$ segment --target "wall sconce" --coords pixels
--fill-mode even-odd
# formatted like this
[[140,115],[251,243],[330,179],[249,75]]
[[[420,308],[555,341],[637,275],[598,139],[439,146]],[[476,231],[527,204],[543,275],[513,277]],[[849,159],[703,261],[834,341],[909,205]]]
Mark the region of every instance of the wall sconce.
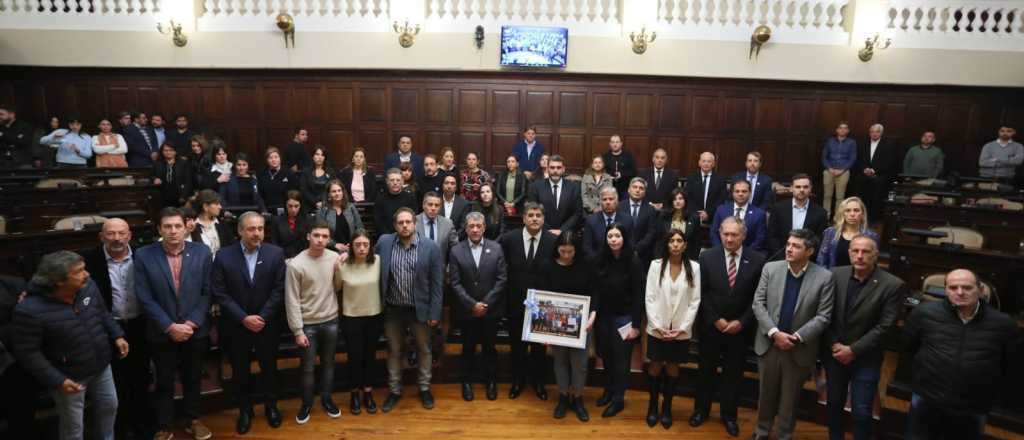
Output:
[[648,48],[649,44],[653,43],[656,39],[656,32],[652,31],[650,35],[647,35],[645,27],[642,27],[640,34],[632,33],[630,35],[630,39],[632,43],[632,49],[635,54],[644,54]]
[[289,38],[291,43],[291,47],[295,48],[295,25],[293,17],[289,14],[285,13],[281,13],[276,18],[276,26],[283,32],[286,48],[289,48]]
[[404,26],[399,26],[397,21],[394,22],[393,27],[395,32],[399,34],[399,43],[402,48],[410,48],[414,43],[414,38],[420,31],[420,27],[418,24],[413,28],[409,26],[408,20],[406,20]]
[[478,50],[483,49],[485,36],[485,31],[483,25],[478,25],[475,29],[474,37],[475,45]]
[[753,32],[751,37],[750,50],[748,55],[748,59],[755,58],[758,56],[762,46],[769,41],[772,33],[771,28],[765,25],[759,25]]
[[865,41],[865,47],[858,52],[859,59],[863,62],[867,62],[871,60],[875,50],[884,50],[891,46],[892,41],[891,38],[886,38],[884,43],[879,44],[880,35],[876,32],[873,37],[868,37]]
[[157,23],[157,28],[160,33],[165,35],[168,34],[168,29],[172,34],[172,40],[175,46],[180,47],[187,46],[188,38],[184,33],[180,22],[176,22],[172,19],[167,19],[167,30],[164,29],[164,23],[161,21]]

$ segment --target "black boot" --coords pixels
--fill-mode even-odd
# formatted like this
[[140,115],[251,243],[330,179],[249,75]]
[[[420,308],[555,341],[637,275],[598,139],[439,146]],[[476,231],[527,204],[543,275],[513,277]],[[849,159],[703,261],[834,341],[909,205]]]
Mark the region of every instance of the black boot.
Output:
[[352,390],[350,393],[350,410],[351,414],[356,415],[361,414],[361,407],[360,390]]
[[560,392],[558,402],[554,410],[554,414],[553,415],[555,419],[561,419],[565,417],[570,402],[568,394],[561,394]]
[[582,396],[578,395],[572,398],[572,407],[578,418],[581,422],[585,422],[589,421],[589,414],[586,409],[583,401]]
[[647,425],[652,428],[657,425],[659,416],[658,415],[658,405],[660,385],[660,377],[651,376],[649,373],[647,379],[649,387],[649,402],[646,420]]
[[673,425],[672,412],[672,401],[675,394],[678,378],[666,376],[664,378],[663,391],[663,402],[660,422],[665,429],[669,429]]
[[601,396],[597,399],[595,403],[597,407],[602,407],[609,404],[612,399],[612,395],[609,389],[605,387]]

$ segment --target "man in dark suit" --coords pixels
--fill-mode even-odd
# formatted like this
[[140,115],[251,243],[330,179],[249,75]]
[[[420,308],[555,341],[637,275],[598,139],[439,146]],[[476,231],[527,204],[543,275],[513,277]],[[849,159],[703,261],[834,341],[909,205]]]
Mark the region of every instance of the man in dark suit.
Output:
[[627,213],[623,214],[619,212],[618,192],[612,185],[606,185],[600,190],[601,206],[601,211],[588,216],[584,222],[583,233],[582,256],[589,260],[597,258],[605,245],[607,228],[615,223],[620,223],[625,228],[631,231],[633,227],[632,217]]
[[120,326],[129,344],[132,348],[126,357],[112,361],[112,370],[117,391],[119,404],[115,427],[116,434],[120,437],[128,437],[132,431],[136,437],[151,437],[151,412],[147,412],[148,404],[148,389],[151,379],[150,364],[146,341],[146,319],[135,292],[133,261],[133,251],[131,247],[132,234],[129,224],[120,218],[110,218],[104,222],[99,236],[102,245],[82,253],[87,268],[116,323]]
[[160,147],[157,143],[156,133],[148,123],[148,119],[145,113],[138,112],[132,114],[132,119],[133,123],[125,127],[123,135],[128,149],[126,156],[127,162],[130,167],[151,167],[158,158]]
[[817,237],[805,228],[790,231],[786,247],[786,260],[765,263],[751,307],[758,323],[755,339],[755,351],[759,358],[759,376],[758,423],[753,439],[768,440],[776,415],[779,419],[778,440],[791,440],[796,421],[795,413],[802,387],[815,365],[822,337],[829,324],[833,309],[834,277],[830,271],[812,262],[811,257],[817,247]]
[[739,434],[737,411],[738,387],[742,378],[744,365],[751,336],[756,325],[751,306],[765,259],[765,255],[743,245],[747,229],[742,221],[733,216],[722,221],[718,234],[722,243],[699,255],[701,290],[700,318],[696,323],[699,327],[699,377],[694,412],[689,422],[692,427],[698,427],[707,420],[711,407],[717,369],[721,365],[722,373],[719,378],[720,406],[721,418],[729,435],[735,437]]
[[178,157],[187,157],[191,155],[191,138],[197,134],[189,125],[189,119],[188,114],[180,113],[174,116],[175,127],[167,133],[167,138],[166,142],[174,146],[178,153]]
[[728,217],[737,217],[743,221],[747,231],[744,245],[760,252],[764,250],[767,233],[767,219],[764,211],[749,201],[751,185],[747,180],[734,181],[732,187],[732,202],[721,204],[715,213],[711,228],[711,240],[713,247],[721,244],[719,230],[721,222]]
[[[482,213],[472,212],[467,217],[466,226],[467,240],[458,243],[450,252],[448,271],[455,300],[452,309],[455,321],[461,330],[462,338],[461,368],[462,396],[467,402],[474,399],[472,384],[474,371],[482,370],[488,400],[495,400],[497,396],[496,376],[497,358],[495,347],[499,319],[504,313],[504,291],[507,280],[506,264],[500,244],[483,238],[486,221]],[[473,368],[477,344],[481,345],[482,365]]]
[[816,236],[820,237],[829,224],[826,211],[821,206],[814,203],[810,200],[812,189],[811,178],[806,174],[800,173],[793,176],[791,185],[792,199],[778,202],[772,209],[769,217],[767,254],[770,261],[781,259],[784,246],[790,231],[797,229],[807,229],[813,232]]
[[727,186],[724,177],[714,171],[716,159],[714,154],[710,152],[704,152],[700,154],[699,165],[700,169],[687,177],[685,193],[687,217],[698,215],[702,224],[708,224],[712,219],[717,207],[727,199]]
[[540,269],[547,264],[553,264],[556,236],[543,231],[545,214],[543,205],[533,202],[527,202],[524,206],[524,227],[504,233],[499,240],[508,266],[508,279],[506,316],[511,336],[511,359],[513,367],[513,379],[509,394],[511,400],[519,396],[526,381],[531,375],[537,397],[546,401],[547,395],[545,388],[546,374],[546,348],[541,344],[523,342],[521,337],[525,311],[524,303],[528,289],[540,287]]
[[851,240],[849,246],[850,265],[834,268],[836,290],[832,319],[824,338],[829,351],[821,355],[827,376],[828,397],[827,401],[829,436],[832,440],[842,440],[844,436],[843,415],[849,389],[852,394],[851,410],[854,440],[867,440],[871,438],[873,404],[878,386],[883,355],[882,342],[894,325],[901,311],[901,305],[906,295],[904,281],[877,266],[878,248],[874,239],[865,235],[859,235]]
[[413,147],[413,142],[411,136],[405,135],[399,136],[398,147],[398,151],[390,153],[386,156],[385,160],[384,169],[399,168],[402,162],[409,162],[412,166],[414,178],[418,180],[424,173],[423,158],[422,156],[412,151]]
[[418,355],[418,384],[422,406],[427,409],[434,408],[434,398],[430,390],[432,361],[430,342],[431,329],[436,328],[441,322],[444,273],[438,246],[431,240],[416,235],[414,212],[408,208],[400,208],[394,215],[395,233],[381,236],[374,251],[380,257],[380,286],[385,319],[385,332],[389,345],[389,356],[387,361],[389,394],[382,406],[383,412],[390,412],[401,398],[402,390],[402,371],[400,363],[406,328],[410,329],[415,338]]
[[881,220],[882,205],[891,184],[891,180],[902,171],[903,150],[889,139],[883,136],[884,127],[880,124],[873,124],[869,130],[869,137],[863,142],[858,143],[857,161],[854,168],[858,192],[868,208],[868,219]]
[[[638,256],[642,259],[645,268],[651,260],[657,236],[660,232],[660,220],[655,209],[644,201],[648,183],[640,177],[635,177],[630,181],[627,191],[629,196],[619,207],[619,213],[624,217],[628,216],[632,224],[630,235]],[[602,237],[601,247],[603,247],[604,237]]]
[[453,175],[446,175],[443,179],[442,187],[443,191],[441,205],[441,215],[451,221],[454,225],[457,237],[460,233],[464,225],[466,215],[470,212],[471,205],[457,193],[458,184],[457,178]]
[[282,417],[276,405],[277,387],[276,355],[280,336],[286,266],[282,249],[272,244],[263,243],[265,220],[258,212],[246,212],[239,217],[238,224],[240,243],[220,248],[214,261],[211,279],[212,293],[222,312],[220,331],[232,368],[235,394],[240,408],[235,430],[240,434],[249,432],[254,414],[250,397],[254,387],[251,377],[250,368],[254,352],[260,366],[260,375],[265,397],[265,416],[270,426],[276,428],[281,425]]
[[665,208],[665,204],[671,205],[671,193],[678,185],[678,173],[674,170],[667,167],[668,158],[665,148],[657,148],[654,152],[652,158],[652,168],[643,171],[640,175],[647,183],[648,185],[644,200],[657,210],[661,211]]
[[170,438],[174,413],[174,387],[175,375],[180,372],[182,379],[184,413],[190,419],[185,431],[201,440],[212,437],[212,433],[199,419],[200,384],[202,372],[202,363],[207,354],[211,295],[210,279],[212,260],[209,248],[202,244],[185,241],[186,231],[184,215],[179,208],[167,207],[160,211],[158,226],[162,241],[142,247],[135,254],[133,264],[136,294],[147,318],[147,340],[156,369],[156,389],[154,400],[158,432],[156,438]]
[[563,176],[565,170],[564,159],[558,155],[551,155],[548,161],[548,179],[539,180],[531,184],[528,199],[544,206],[545,229],[556,236],[564,232],[573,233],[579,225],[582,215],[582,197],[578,183],[565,180]]
[[774,205],[775,197],[775,193],[772,187],[774,182],[771,177],[761,172],[762,162],[762,156],[760,152],[756,151],[747,153],[745,165],[745,170],[737,173],[732,176],[731,181],[734,184],[739,181],[744,180],[751,183],[751,190],[750,203],[756,206],[766,212]]
[[620,198],[624,199],[627,193],[629,183],[633,178],[637,176],[637,170],[636,161],[632,153],[624,149],[623,142],[620,135],[614,134],[609,137],[609,150],[602,154],[605,165],[605,172],[609,174],[613,177],[613,184],[619,192]]

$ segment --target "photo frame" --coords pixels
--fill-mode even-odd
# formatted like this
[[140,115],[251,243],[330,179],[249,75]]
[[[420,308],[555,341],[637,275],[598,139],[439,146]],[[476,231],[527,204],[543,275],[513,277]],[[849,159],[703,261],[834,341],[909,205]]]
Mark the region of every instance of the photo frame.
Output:
[[529,289],[524,303],[525,307],[522,341],[548,344],[581,349],[586,347],[587,333],[586,324],[590,314],[590,297],[584,296],[539,290],[535,289]]

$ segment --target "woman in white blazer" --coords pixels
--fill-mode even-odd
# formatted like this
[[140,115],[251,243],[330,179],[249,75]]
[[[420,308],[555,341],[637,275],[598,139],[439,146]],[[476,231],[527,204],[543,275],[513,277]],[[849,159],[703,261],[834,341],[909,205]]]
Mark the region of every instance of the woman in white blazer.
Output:
[[649,427],[653,427],[659,422],[658,405],[659,389],[664,396],[660,417],[660,421],[665,430],[672,426],[671,404],[675,391],[681,364],[686,362],[694,323],[700,305],[700,272],[698,263],[684,258],[687,245],[685,232],[672,228],[662,240],[664,258],[652,261],[648,271],[645,298],[647,321],[647,356],[649,360],[648,378],[650,398],[646,421]]

